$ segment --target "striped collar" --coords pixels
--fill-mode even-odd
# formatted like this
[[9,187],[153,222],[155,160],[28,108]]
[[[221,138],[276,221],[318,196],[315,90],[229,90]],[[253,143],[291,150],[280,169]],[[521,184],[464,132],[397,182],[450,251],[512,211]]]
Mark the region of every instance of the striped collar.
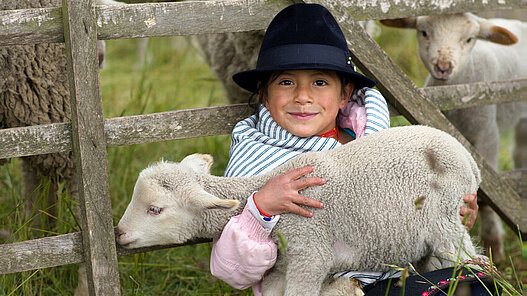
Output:
[[324,138],[315,136],[311,137],[298,137],[284,129],[274,121],[270,114],[269,110],[262,105],[260,105],[258,117],[254,115],[238,123],[235,127],[232,133],[231,139],[230,160],[225,172],[225,176],[247,176],[260,174],[271,170],[277,167],[296,156],[302,153],[310,151],[321,151],[330,150],[342,145],[332,138]]

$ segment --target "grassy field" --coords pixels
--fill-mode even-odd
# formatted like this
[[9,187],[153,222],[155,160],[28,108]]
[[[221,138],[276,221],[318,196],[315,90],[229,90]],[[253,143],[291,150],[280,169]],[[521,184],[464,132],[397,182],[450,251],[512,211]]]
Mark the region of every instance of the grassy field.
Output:
[[[222,96],[221,86],[195,51],[186,37],[172,38],[152,38],[149,42],[143,65],[137,51],[139,40],[115,40],[107,42],[107,60],[105,68],[101,72],[101,85],[105,118],[128,115],[152,113],[171,110],[228,104]],[[123,295],[252,295],[250,290],[238,291],[211,276],[209,270],[210,244],[197,245],[128,256],[118,258]],[[109,177],[114,223],[118,222],[130,199],[136,177],[140,171],[151,163],[161,159],[180,161],[185,155],[198,152],[212,154],[215,160],[212,173],[220,176],[226,165],[230,140],[228,135],[113,148],[108,148]],[[57,221],[51,230],[35,235],[22,213],[24,198],[21,194],[21,176],[18,160],[14,159],[0,168],[0,229],[8,229],[12,234],[4,243],[19,241],[37,237],[79,231],[72,209],[76,201],[64,193],[58,205]],[[0,295],[72,295],[77,279],[77,266],[74,265],[0,276]],[[395,30],[383,31],[378,41],[403,69],[419,86],[423,84],[427,72],[417,60],[413,33]],[[507,230],[506,252],[513,258],[517,270],[521,260],[521,244],[512,231]],[[510,264],[501,269],[512,283],[518,278]],[[505,146],[502,151],[503,169],[507,169],[510,163]],[[405,124],[405,120],[401,118],[392,118],[395,125]],[[35,219],[39,219],[43,212],[35,212]]]

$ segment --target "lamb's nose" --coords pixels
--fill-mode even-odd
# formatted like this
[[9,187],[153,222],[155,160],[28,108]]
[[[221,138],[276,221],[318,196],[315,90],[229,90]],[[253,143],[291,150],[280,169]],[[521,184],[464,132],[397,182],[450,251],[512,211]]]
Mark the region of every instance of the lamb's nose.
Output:
[[447,73],[451,71],[451,63],[449,62],[438,62],[436,65],[438,71],[442,73]]
[[126,234],[126,232],[122,230],[122,229],[118,227],[118,229],[117,227],[118,233],[117,235],[119,239],[121,236]]

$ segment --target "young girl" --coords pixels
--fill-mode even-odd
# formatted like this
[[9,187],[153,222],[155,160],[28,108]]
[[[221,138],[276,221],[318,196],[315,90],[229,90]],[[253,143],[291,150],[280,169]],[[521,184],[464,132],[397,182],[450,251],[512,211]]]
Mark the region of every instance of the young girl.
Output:
[[[233,130],[229,162],[224,176],[249,176],[264,173],[277,167],[303,152],[329,150],[366,135],[389,127],[389,115],[386,102],[379,92],[371,88],[376,82],[356,72],[351,60],[345,38],[339,26],[328,10],[319,5],[302,3],[289,6],[280,12],[269,25],[260,50],[256,69],[238,73],[233,76],[234,81],[243,88],[259,95],[260,105],[256,114],[238,123]],[[325,185],[324,178],[304,176],[314,171],[314,167],[302,167],[270,179],[261,189],[250,196],[242,213],[229,221],[219,239],[214,240],[211,258],[211,271],[213,275],[225,281],[235,288],[244,289],[252,286],[255,295],[261,295],[260,283],[266,271],[274,265],[278,248],[270,238],[270,233],[282,213],[293,213],[308,217],[313,213],[299,205],[323,209],[323,204],[308,197],[300,195],[298,191],[310,186]],[[466,198],[475,199],[475,195]]]

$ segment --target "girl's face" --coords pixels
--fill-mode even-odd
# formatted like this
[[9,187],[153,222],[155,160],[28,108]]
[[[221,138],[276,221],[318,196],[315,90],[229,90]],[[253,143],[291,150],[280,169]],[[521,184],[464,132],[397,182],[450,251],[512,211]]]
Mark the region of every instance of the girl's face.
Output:
[[295,135],[301,137],[307,137],[322,134],[331,131],[335,127],[338,111],[346,105],[353,90],[353,85],[349,84],[342,88],[340,78],[335,71],[317,70],[292,70],[282,72],[277,76],[272,75],[267,87],[263,100],[265,106],[269,111],[274,120],[283,128]]

